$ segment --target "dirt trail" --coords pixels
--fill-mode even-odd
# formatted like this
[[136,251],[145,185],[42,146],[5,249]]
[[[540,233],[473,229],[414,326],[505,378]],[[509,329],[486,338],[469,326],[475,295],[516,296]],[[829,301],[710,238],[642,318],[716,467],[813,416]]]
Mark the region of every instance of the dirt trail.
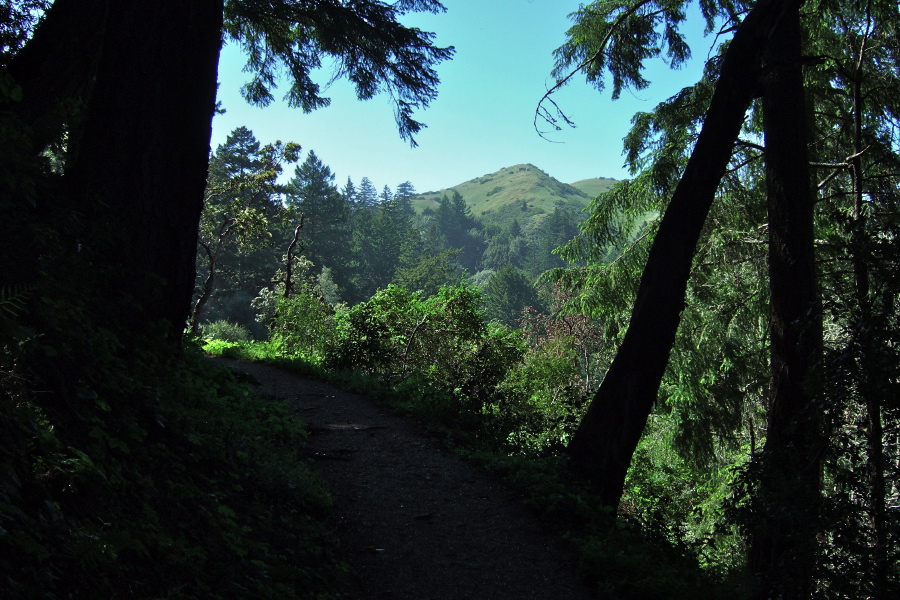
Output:
[[307,380],[264,365],[224,360],[231,367],[248,373],[260,382],[260,392],[291,399],[311,428],[309,446],[334,498],[339,536],[354,573],[350,595],[355,600],[385,599],[422,600],[502,599],[575,600],[592,598],[586,587],[576,579],[574,556],[542,531],[534,516],[508,497],[491,476],[461,461],[419,427],[409,424],[365,398],[317,381]]

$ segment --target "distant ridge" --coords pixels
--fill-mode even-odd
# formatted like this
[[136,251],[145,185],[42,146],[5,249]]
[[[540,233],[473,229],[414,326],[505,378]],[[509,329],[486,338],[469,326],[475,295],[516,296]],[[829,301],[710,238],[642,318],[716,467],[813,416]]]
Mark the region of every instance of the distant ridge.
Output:
[[413,198],[413,207],[419,212],[436,208],[444,195],[451,197],[456,190],[464,198],[473,215],[478,217],[485,223],[494,223],[503,226],[515,219],[526,229],[539,226],[540,222],[557,207],[573,210],[581,218],[586,218],[582,211],[594,197],[607,190],[615,183],[614,179],[600,177],[581,180],[572,184],[562,183],[532,164],[519,164],[476,178],[446,189],[421,194]]

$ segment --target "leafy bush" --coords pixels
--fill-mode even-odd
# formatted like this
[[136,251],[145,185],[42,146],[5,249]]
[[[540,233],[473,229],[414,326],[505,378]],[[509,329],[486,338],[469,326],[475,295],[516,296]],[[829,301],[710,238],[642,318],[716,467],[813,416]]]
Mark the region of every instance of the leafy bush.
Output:
[[204,343],[202,347],[205,352],[213,356],[220,356],[224,358],[237,359],[243,358],[243,352],[245,344],[238,342],[232,342],[214,339]]
[[284,356],[300,356],[320,361],[332,347],[335,336],[334,310],[323,298],[309,291],[304,291],[286,298],[278,298],[270,326],[270,339],[277,353]]
[[486,325],[480,310],[480,291],[470,286],[462,284],[452,287],[442,287],[437,295],[423,299],[421,292],[410,292],[393,284],[378,292],[368,301],[357,305],[338,318],[338,340],[328,363],[339,368],[357,368],[390,381],[397,381],[416,371],[428,375],[433,382],[441,384],[458,383],[461,365],[486,333]]
[[403,391],[408,398],[407,407],[428,414],[433,418],[468,429],[495,412],[489,407],[498,404],[497,387],[507,373],[521,358],[525,348],[521,336],[504,326],[485,323],[480,290],[463,282],[454,286],[443,286],[435,296],[423,298],[423,294],[392,285],[378,292],[370,299],[337,316],[337,339],[326,363],[330,368],[359,370]]
[[202,328],[202,337],[206,340],[218,340],[226,342],[234,342],[249,341],[253,338],[251,332],[244,326],[223,320],[219,320],[211,323],[205,324]]
[[578,385],[580,373],[576,354],[572,348],[559,344],[549,344],[539,348],[530,348],[524,358],[524,363],[517,369],[511,371],[499,387],[507,399],[504,409],[509,418],[515,418],[520,425],[508,441],[512,445],[524,451],[539,451],[546,448],[562,449],[576,428],[589,398],[583,389]]

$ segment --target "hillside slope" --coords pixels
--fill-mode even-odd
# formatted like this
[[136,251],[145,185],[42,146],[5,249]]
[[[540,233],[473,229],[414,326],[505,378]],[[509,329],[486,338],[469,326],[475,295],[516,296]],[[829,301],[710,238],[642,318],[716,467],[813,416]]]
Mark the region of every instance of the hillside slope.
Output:
[[583,218],[582,211],[596,195],[610,187],[616,181],[608,178],[598,178],[582,180],[573,185],[562,183],[532,164],[521,164],[502,169],[443,190],[421,194],[413,198],[413,205],[417,212],[436,208],[444,195],[451,197],[456,190],[464,198],[473,215],[488,223],[493,223],[504,226],[516,218],[525,229],[536,226],[546,215],[550,214],[558,207],[572,210]]
[[569,185],[588,195],[592,199],[600,194],[609,190],[616,182],[616,180],[612,178],[602,177],[594,178],[580,180]]

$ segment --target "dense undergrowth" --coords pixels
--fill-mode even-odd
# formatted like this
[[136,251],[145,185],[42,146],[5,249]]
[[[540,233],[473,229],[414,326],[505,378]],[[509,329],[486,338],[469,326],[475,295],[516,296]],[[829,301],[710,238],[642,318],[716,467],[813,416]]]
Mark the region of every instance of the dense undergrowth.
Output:
[[280,302],[266,342],[252,342],[238,338],[205,340],[204,350],[217,355],[265,362],[302,375],[324,379],[352,391],[368,395],[444,434],[456,452],[501,476],[514,494],[581,550],[583,575],[594,583],[602,599],[739,597],[744,585],[741,554],[734,531],[716,531],[716,496],[724,494],[726,475],[703,484],[675,457],[660,457],[659,435],[646,435],[630,476],[621,514],[613,520],[587,484],[570,471],[564,445],[580,418],[587,396],[579,385],[577,361],[572,359],[572,344],[535,335],[533,329],[518,330],[484,320],[478,290],[464,284],[446,287],[430,298],[392,285],[356,307],[334,311],[313,294],[303,294]]
[[321,483],[298,454],[307,433],[285,402],[252,394],[250,386],[227,369],[210,365],[196,349],[189,348],[185,356],[161,369],[128,360],[129,374],[81,388],[68,398],[41,391],[41,383],[32,379],[17,353],[7,350],[2,354],[0,412],[0,465],[0,598],[180,598],[334,598],[343,568],[336,558],[334,540],[326,526],[330,500]]

